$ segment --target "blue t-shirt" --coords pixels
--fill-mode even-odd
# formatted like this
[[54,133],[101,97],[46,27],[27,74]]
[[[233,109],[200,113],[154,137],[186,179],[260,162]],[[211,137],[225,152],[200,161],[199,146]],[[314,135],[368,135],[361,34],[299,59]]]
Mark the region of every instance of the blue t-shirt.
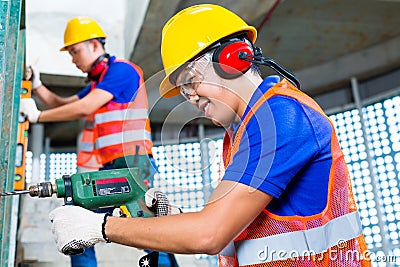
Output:
[[[108,69],[103,78],[96,86],[97,89],[101,89],[106,91],[110,93],[114,96],[113,101],[119,103],[125,103],[132,102],[136,96],[138,89],[140,86],[140,75],[134,67],[125,61],[116,60],[115,56],[109,57]],[[80,99],[86,96],[90,91],[92,83],[90,84],[77,93],[77,95]]]
[[[227,167],[223,180],[236,181],[253,187],[274,197],[266,209],[277,215],[288,216],[294,215],[303,216],[313,215],[321,212],[326,207],[329,175],[332,160],[331,149],[331,140],[332,128],[328,120],[322,115],[293,98],[282,96],[273,96],[259,108],[250,120],[240,143],[239,148],[233,159],[232,164]],[[246,116],[250,109],[267,90],[279,81],[279,76],[268,76],[253,95],[242,119]],[[234,132],[239,127],[235,125]]]

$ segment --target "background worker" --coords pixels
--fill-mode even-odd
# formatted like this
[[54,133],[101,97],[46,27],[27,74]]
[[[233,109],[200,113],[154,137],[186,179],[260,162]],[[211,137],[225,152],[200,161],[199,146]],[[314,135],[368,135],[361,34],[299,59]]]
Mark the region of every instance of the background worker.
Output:
[[[188,254],[202,253],[219,254],[220,266],[371,266],[362,256],[366,254],[366,247],[346,165],[332,123],[313,100],[298,89],[299,83],[293,75],[275,62],[274,68],[286,79],[280,80],[278,75],[261,78],[257,65],[265,63],[260,50],[255,47],[256,29],[248,25],[237,15],[217,5],[204,4],[187,8],[179,12],[165,24],[162,33],[161,53],[166,75],[160,86],[160,94],[165,97],[172,97],[180,94],[216,124],[227,128],[223,155],[225,172],[207,204],[201,211],[154,218],[130,218],[106,217],[78,207],[60,207],[49,213],[58,248],[62,252],[74,246],[85,248],[107,240],[133,247]],[[350,253],[355,257],[341,257]]]
[[[155,166],[152,156],[152,147],[150,123],[148,116],[148,100],[142,70],[136,65],[124,59],[119,59],[106,53],[105,48],[106,33],[94,19],[86,17],[77,17],[70,20],[67,24],[64,35],[64,45],[60,51],[66,51],[72,56],[72,61],[82,72],[87,73],[87,77],[90,83],[75,95],[64,98],[57,95],[44,86],[40,79],[40,73],[33,68],[33,92],[49,109],[42,111],[38,110],[33,99],[24,99],[21,103],[21,111],[31,123],[75,120],[86,116],[82,139],[79,146],[77,166],[87,170],[112,169],[130,167],[140,167],[142,178],[151,185]],[[71,256],[71,263],[73,267],[81,266],[97,266],[94,248],[85,250],[85,254]],[[171,266],[168,255],[161,254],[160,262],[166,266]]]

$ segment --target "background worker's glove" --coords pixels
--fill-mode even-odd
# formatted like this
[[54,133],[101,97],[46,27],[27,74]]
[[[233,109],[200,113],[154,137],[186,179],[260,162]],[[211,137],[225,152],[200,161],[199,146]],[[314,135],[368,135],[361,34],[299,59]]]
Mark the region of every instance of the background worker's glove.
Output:
[[49,217],[52,224],[51,228],[59,251],[66,255],[82,254],[85,248],[93,247],[96,243],[103,242],[109,242],[104,232],[105,223],[109,214],[100,213],[96,213],[78,206],[61,206],[50,212]]
[[31,76],[30,80],[32,81],[32,90],[35,90],[39,88],[42,84],[41,80],[40,79],[40,74],[39,70],[35,67],[31,65],[29,68],[31,72]]
[[20,104],[20,113],[25,116],[30,121],[28,122],[34,123],[38,122],[39,117],[41,113],[42,112],[38,110],[35,102],[34,99],[30,98],[22,98]]
[[156,188],[150,188],[145,194],[145,198],[146,206],[153,212],[154,212],[156,217],[182,213],[181,209],[169,203],[167,196],[158,189]]

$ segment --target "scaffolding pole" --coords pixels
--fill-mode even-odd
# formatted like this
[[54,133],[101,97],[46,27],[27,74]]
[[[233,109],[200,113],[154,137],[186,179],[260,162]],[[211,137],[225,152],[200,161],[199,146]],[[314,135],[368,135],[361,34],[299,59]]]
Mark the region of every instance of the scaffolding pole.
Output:
[[[25,34],[20,30],[21,8],[21,0],[0,0],[0,110],[0,122],[1,126],[0,131],[0,191],[8,191],[13,190],[16,154],[16,145],[18,125],[18,116],[20,92],[24,60],[24,45],[20,45],[25,41]],[[13,221],[13,198],[0,198],[0,207],[1,211],[0,222],[0,266],[10,266],[10,263],[14,261],[14,255],[10,255],[15,250],[10,248],[10,244],[13,244],[16,237],[15,232],[11,226]]]

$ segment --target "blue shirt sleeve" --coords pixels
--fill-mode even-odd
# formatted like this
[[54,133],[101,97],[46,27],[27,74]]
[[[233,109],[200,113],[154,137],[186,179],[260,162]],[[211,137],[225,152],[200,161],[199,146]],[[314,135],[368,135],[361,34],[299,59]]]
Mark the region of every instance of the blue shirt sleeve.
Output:
[[110,65],[108,70],[105,74],[101,82],[99,82],[95,88],[104,90],[110,93],[114,96],[113,101],[119,103],[125,103],[133,101],[136,96],[138,89],[140,85],[140,75],[133,66],[124,61],[114,60]]
[[[324,208],[326,202],[327,186],[331,161],[330,145],[331,127],[326,118],[317,112],[303,105],[295,99],[283,96],[274,96],[256,112],[246,127],[246,133],[242,138],[238,151],[234,156],[232,163],[226,170],[223,180],[236,181],[251,186],[276,198],[279,203],[271,205],[276,213],[289,215],[298,214],[307,215],[314,214]],[[315,205],[309,205],[310,198],[321,200]],[[318,191],[314,192],[317,185]]]
[[80,99],[84,97],[90,92],[91,84],[90,82],[90,84],[77,93],[78,98]]

